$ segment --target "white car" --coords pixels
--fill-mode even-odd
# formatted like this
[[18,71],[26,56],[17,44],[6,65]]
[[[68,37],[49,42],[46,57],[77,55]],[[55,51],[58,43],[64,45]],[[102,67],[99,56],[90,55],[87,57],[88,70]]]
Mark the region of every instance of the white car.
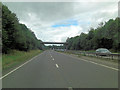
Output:
[[106,56],[107,55],[112,53],[108,50],[109,49],[104,48],[100,48],[96,50],[96,55]]

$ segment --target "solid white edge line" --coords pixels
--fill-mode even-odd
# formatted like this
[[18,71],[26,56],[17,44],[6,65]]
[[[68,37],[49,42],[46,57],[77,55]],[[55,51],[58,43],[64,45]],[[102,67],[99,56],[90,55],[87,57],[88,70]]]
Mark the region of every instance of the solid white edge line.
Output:
[[14,72],[23,66],[30,62],[35,58],[39,56],[41,54],[38,55],[34,57],[28,61],[27,61],[21,65],[14,69],[8,73],[1,77],[0,76],[0,80],[4,78],[10,74]]
[[96,62],[90,61],[83,59],[75,57],[61,53],[59,54],[61,54],[72,57],[73,58],[81,60],[87,62],[91,63],[104,67],[114,70],[119,71],[119,69],[115,68],[105,65],[97,63]]
[[82,59],[81,60],[88,62],[101,66],[111,69],[118,71],[119,69],[111,67],[106,65],[100,64],[95,62]]
[[57,68],[59,68],[58,64],[55,64]]
[[68,87],[68,90],[73,90],[72,87]]

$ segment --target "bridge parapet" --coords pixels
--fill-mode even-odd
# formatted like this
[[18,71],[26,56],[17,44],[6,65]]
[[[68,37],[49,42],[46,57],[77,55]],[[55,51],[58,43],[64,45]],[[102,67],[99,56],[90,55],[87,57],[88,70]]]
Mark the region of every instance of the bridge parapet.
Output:
[[68,44],[65,42],[42,42],[42,44]]

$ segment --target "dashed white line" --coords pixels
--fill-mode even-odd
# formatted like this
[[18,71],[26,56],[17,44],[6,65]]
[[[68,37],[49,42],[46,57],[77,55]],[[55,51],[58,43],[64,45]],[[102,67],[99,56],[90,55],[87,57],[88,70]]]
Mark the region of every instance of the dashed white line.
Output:
[[54,60],[54,59],[55,58],[51,59]]
[[55,64],[57,68],[59,68],[58,64]]

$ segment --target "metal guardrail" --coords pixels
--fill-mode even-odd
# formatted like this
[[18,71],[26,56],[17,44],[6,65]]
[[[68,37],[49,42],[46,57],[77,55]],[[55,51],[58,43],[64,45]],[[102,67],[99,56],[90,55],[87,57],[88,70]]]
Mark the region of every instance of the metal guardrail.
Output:
[[88,56],[93,56],[100,57],[109,58],[113,60],[114,59],[120,60],[120,54],[116,54],[112,53],[111,54],[99,53],[94,52],[80,51],[68,50],[63,52],[68,52],[76,54],[80,54]]

